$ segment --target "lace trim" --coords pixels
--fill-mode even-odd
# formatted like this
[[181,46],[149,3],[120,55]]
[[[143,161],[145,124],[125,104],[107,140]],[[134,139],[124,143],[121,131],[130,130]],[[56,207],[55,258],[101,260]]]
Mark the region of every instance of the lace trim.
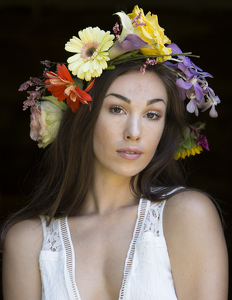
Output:
[[66,256],[66,266],[69,276],[73,292],[74,295],[76,300],[80,299],[78,297],[78,295],[75,286],[75,280],[73,274],[73,270],[74,262],[72,253],[72,249],[70,243],[70,239],[66,224],[66,218],[61,218],[60,220],[61,232],[65,250]]
[[133,235],[133,236],[128,253],[126,260],[122,285],[120,292],[119,299],[120,300],[124,299],[125,296],[127,291],[128,285],[128,277],[130,273],[131,268],[135,250],[135,246],[137,242],[140,233],[143,226],[144,220],[145,219],[148,202],[147,200],[142,198],[140,201],[138,211],[138,217],[136,223],[135,229]]
[[46,216],[40,216],[41,221],[42,223],[43,233],[44,237],[43,246],[42,250],[54,252],[57,252],[62,250],[62,246],[60,237],[59,233],[59,229],[58,220],[52,220],[49,226],[46,226],[46,222],[47,220]]
[[157,237],[159,237],[163,235],[162,228],[162,220],[163,208],[165,204],[166,201],[162,201],[162,202],[158,204],[156,203],[150,205],[146,218],[145,222],[144,223],[144,227],[143,231],[146,232],[152,232]]

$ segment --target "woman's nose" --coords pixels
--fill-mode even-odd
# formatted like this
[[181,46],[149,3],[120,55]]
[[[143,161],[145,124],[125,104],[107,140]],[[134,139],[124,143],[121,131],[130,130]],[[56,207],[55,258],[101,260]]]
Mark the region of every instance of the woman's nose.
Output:
[[134,117],[133,119],[132,117],[128,119],[124,133],[124,138],[125,140],[138,141],[141,139],[141,126],[140,121],[136,118]]

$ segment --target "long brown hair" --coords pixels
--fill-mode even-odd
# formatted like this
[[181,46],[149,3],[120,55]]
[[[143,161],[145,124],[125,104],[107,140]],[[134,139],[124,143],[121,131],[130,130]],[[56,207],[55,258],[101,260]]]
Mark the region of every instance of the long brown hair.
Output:
[[[5,223],[1,237],[2,245],[8,229],[16,223],[25,219],[37,217],[40,215],[46,215],[52,218],[56,218],[66,216],[72,216],[76,214],[85,200],[88,191],[92,181],[92,171],[94,155],[93,152],[93,134],[95,126],[102,104],[105,95],[112,82],[119,76],[130,71],[139,71],[144,62],[127,62],[117,66],[114,70],[105,70],[101,76],[97,78],[90,92],[93,99],[91,110],[85,105],[81,105],[76,115],[69,109],[65,112],[61,122],[58,134],[54,142],[47,149],[39,170],[39,179],[32,197],[28,205],[15,214]],[[166,114],[165,127],[160,141],[158,147],[154,156],[146,168],[138,175],[137,185],[135,188],[135,175],[131,180],[130,186],[133,193],[138,196],[142,195],[148,199],[155,201],[162,201],[165,193],[166,197],[174,188],[185,184],[181,171],[177,163],[174,159],[174,153],[182,133],[185,122],[184,113],[185,115],[184,105],[179,96],[178,90],[175,84],[175,73],[161,64],[153,66],[148,66],[146,72],[154,72],[160,77],[166,88],[168,96],[168,101]],[[136,194],[136,190],[139,190],[139,195]]]

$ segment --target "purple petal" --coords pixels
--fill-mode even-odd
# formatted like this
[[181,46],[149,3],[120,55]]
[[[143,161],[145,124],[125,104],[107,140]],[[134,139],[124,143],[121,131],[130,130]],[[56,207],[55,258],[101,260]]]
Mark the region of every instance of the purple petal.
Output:
[[203,71],[200,67],[196,66],[192,61],[192,66],[198,70],[201,71]]
[[207,89],[208,92],[210,97],[213,97],[211,98],[215,97],[215,93],[213,89],[208,86]]
[[206,78],[204,77],[208,77],[213,78],[213,77],[210,73],[206,72],[200,72],[200,76]]
[[181,100],[185,100],[186,99],[186,95],[185,91],[181,88],[177,86],[179,91],[180,98]]
[[198,76],[198,74],[194,69],[190,68],[186,68],[185,73],[184,73],[188,79],[190,79],[194,76]]
[[174,43],[172,43],[168,45],[167,48],[171,48],[172,49],[172,53],[175,54],[177,54],[182,53],[181,49]]
[[218,116],[218,114],[215,108],[215,105],[212,105],[212,107],[209,113],[209,115],[213,118],[219,117]]
[[182,63],[178,63],[178,68],[184,73],[186,69],[186,66]]
[[186,107],[188,112],[193,113],[195,112],[196,104],[194,100],[192,99],[191,99],[187,106],[188,107]]
[[205,100],[204,96],[198,103],[198,108],[202,109],[202,107],[203,109],[206,103]]
[[183,64],[187,67],[193,66],[192,65],[192,64],[191,60],[187,57],[183,57]]
[[196,69],[190,68],[188,69],[191,74],[195,76],[199,76],[201,74],[195,70]]
[[202,112],[206,111],[206,110],[212,106],[212,103],[209,101],[205,102],[202,106]]
[[187,90],[191,88],[192,87],[192,83],[185,82],[182,78],[180,78],[176,81],[176,85],[181,88]]
[[185,74],[188,79],[195,75],[194,73],[193,75],[192,69],[188,69],[183,63],[178,63],[178,68]]
[[209,147],[207,139],[205,135],[201,135],[199,136],[198,145],[202,145],[203,147],[209,151]]
[[196,98],[198,101],[202,100],[203,96],[203,90],[197,82],[194,84],[195,94],[196,92]]
[[195,115],[198,117],[199,114],[198,107],[199,106],[195,105]]
[[175,70],[179,69],[178,68],[178,63],[174,64],[167,60],[168,61],[165,61],[162,63],[169,67]]
[[183,60],[183,62],[185,66],[189,67],[193,67],[198,70],[201,71],[203,70],[197,66],[191,61],[189,57],[185,57],[184,55]]
[[[128,34],[124,39],[121,44],[122,44],[127,41],[133,44],[136,49],[149,48],[150,46],[150,45],[141,39],[138,35],[134,34]],[[129,51],[131,51],[130,49]]]
[[127,52],[139,49],[145,48],[149,48],[150,46],[149,44],[143,41],[140,37],[135,34],[128,34],[123,40],[122,42],[117,41],[114,45],[109,51],[109,56],[111,60],[120,55]]

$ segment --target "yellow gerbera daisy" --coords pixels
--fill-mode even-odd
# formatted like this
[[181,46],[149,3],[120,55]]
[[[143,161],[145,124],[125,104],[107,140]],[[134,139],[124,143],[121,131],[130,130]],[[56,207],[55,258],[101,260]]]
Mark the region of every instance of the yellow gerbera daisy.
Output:
[[105,62],[109,60],[108,52],[107,51],[113,44],[114,35],[111,35],[109,31],[106,32],[98,27],[90,27],[78,32],[79,38],[74,36],[70,41],[66,43],[65,48],[66,51],[76,53],[76,54],[68,58],[68,67],[71,72],[79,78],[88,81],[92,80],[90,78],[98,77],[102,74],[102,70],[107,68],[107,62]]

